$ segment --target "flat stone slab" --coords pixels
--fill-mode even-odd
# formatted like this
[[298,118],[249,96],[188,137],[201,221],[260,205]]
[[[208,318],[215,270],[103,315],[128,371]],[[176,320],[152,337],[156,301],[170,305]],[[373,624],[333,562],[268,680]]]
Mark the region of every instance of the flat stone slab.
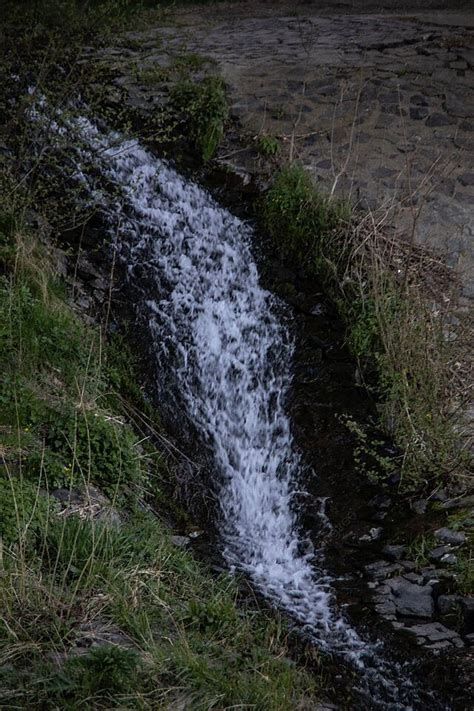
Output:
[[427,618],[431,618],[434,612],[434,601],[432,595],[432,591],[430,586],[423,586],[410,581],[403,577],[400,576],[389,579],[386,584],[390,589],[392,594],[390,597],[394,602],[396,613],[401,616]]
[[308,14],[287,16],[267,11],[253,18],[232,5],[224,12],[184,14],[178,26],[152,29],[140,35],[149,50],[154,44],[178,52],[196,52],[215,60],[229,87],[233,114],[251,135],[266,134],[277,136],[284,148],[309,169],[320,188],[348,198],[367,211],[382,207],[387,211],[387,224],[397,230],[401,238],[414,239],[440,253],[445,261],[462,275],[465,296],[474,296],[474,143],[472,139],[474,127],[474,35],[470,13],[442,17],[442,13],[422,16],[386,14],[318,14],[308,5]]

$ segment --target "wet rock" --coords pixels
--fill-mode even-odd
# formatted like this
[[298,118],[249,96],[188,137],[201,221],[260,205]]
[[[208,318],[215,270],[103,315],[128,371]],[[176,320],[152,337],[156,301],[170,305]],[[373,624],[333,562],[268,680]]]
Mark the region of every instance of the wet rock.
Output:
[[428,644],[432,643],[437,645],[442,642],[447,642],[444,646],[453,645],[457,647],[463,647],[464,645],[459,634],[449,629],[437,621],[432,623],[418,624],[406,629],[417,636],[419,644]]
[[464,639],[466,643],[469,646],[474,646],[474,633],[466,635],[465,635]]
[[401,559],[406,549],[406,545],[386,545],[382,550],[382,552],[388,560],[392,561],[396,561]]
[[370,529],[367,533],[359,537],[359,541],[363,543],[366,542],[372,542],[380,539],[381,535],[382,537],[383,529],[380,527],[375,527]]
[[451,547],[448,545],[441,545],[443,546],[438,546],[431,550],[428,554],[428,559],[433,562],[441,562],[443,557],[451,553]]
[[396,577],[387,581],[387,585],[391,588],[397,613],[402,616],[428,618],[432,617],[434,610],[434,603],[430,586],[423,586],[409,581],[402,577]]
[[440,562],[446,565],[455,565],[457,562],[457,556],[452,553],[448,553],[441,557]]
[[385,561],[377,561],[377,562],[366,565],[364,569],[368,577],[369,577],[375,580],[383,580],[391,576],[391,575],[400,573],[403,569],[401,565],[397,564],[390,564]]
[[434,531],[434,536],[437,540],[448,544],[459,545],[465,542],[466,538],[465,533],[459,531],[455,531],[448,528],[441,528]]

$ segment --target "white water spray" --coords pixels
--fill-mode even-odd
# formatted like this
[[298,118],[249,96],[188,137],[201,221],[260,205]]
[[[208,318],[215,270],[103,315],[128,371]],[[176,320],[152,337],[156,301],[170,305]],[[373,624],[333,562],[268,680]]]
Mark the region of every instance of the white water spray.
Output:
[[[407,698],[420,699],[405,671],[377,656],[378,646],[364,642],[337,611],[328,574],[320,569],[322,550],[315,554],[300,533],[292,503],[301,468],[284,405],[290,381],[293,343],[278,314],[280,306],[276,298],[260,286],[257,269],[250,250],[251,228],[218,205],[209,194],[136,143],[110,131],[102,131],[86,118],[68,119],[65,127],[50,121],[49,128],[61,136],[70,132],[79,139],[78,162],[74,175],[87,188],[91,203],[99,203],[107,218],[130,281],[141,296],[136,308],[147,321],[159,376],[160,359],[172,362],[173,372],[189,417],[212,450],[221,485],[220,497],[223,552],[230,565],[245,571],[263,594],[294,617],[321,649],[338,653],[363,669],[358,689],[365,707],[398,711],[413,709]],[[31,120],[42,120],[43,104],[38,100],[39,109],[31,109]],[[322,526],[328,527],[324,500],[320,501]],[[115,199],[102,186],[104,180],[113,184]],[[429,694],[433,709],[441,708]],[[159,299],[150,298],[158,291]]]
[[247,225],[216,204],[209,194],[132,141],[124,141],[116,134],[103,134],[86,119],[79,119],[82,136],[109,180],[121,188],[121,199],[113,220],[126,253],[130,280],[137,265],[159,284],[167,283],[166,295],[158,301],[144,300],[158,359],[169,338],[176,354],[175,373],[187,413],[211,447],[222,484],[220,498],[223,553],[230,564],[245,571],[262,593],[293,615],[323,648],[339,649],[354,659],[363,642],[335,611],[328,576],[311,565],[311,547],[301,539],[291,503],[301,464],[294,444],[284,404],[289,385],[293,345],[287,331],[277,316],[277,300],[259,284],[257,269],[249,247],[251,231]]

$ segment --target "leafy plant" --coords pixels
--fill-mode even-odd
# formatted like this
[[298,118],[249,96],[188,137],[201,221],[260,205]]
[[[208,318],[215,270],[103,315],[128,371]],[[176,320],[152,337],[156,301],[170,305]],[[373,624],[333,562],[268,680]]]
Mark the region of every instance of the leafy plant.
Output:
[[209,76],[198,82],[186,80],[177,83],[171,89],[170,95],[173,109],[177,114],[182,116],[183,131],[188,131],[191,138],[199,149],[203,160],[208,161],[215,153],[222,137],[225,123],[228,115],[228,108],[224,82],[219,77]]
[[267,134],[263,134],[258,137],[257,142],[257,147],[259,152],[263,155],[268,157],[275,156],[279,153],[280,149],[280,144],[277,138],[271,135]]

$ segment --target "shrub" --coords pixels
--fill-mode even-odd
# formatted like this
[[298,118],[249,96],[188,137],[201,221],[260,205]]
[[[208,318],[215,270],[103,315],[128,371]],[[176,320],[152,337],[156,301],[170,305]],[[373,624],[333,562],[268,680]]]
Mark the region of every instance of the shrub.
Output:
[[178,114],[182,116],[183,132],[187,132],[199,150],[204,162],[208,161],[215,153],[222,137],[225,121],[228,115],[228,107],[226,98],[224,82],[218,77],[210,76],[197,83],[187,80],[182,81],[173,86],[170,93],[172,109]]
[[259,136],[257,140],[257,147],[259,152],[263,155],[268,157],[277,155],[280,150],[280,144],[277,138],[271,135],[265,134]]
[[277,174],[270,189],[267,193],[263,205],[263,215],[267,227],[277,239],[277,245],[284,256],[298,256],[302,263],[313,267],[318,267],[326,249],[336,251],[332,242],[337,240],[339,249],[343,248],[344,242],[340,235],[350,217],[350,211],[347,204],[326,197],[316,191],[309,175],[302,167],[292,166],[283,169]]

